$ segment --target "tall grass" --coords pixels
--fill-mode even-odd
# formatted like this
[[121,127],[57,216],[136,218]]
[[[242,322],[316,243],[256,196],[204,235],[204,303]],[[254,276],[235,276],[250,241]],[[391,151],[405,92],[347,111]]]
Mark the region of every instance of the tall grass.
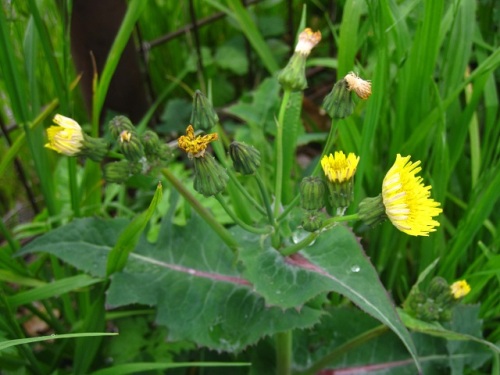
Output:
[[[498,104],[500,46],[497,13],[493,12],[494,2],[463,0],[394,1],[390,0],[347,0],[337,7],[336,18],[332,21],[329,15],[315,16],[314,21],[335,46],[335,56],[328,55],[328,48],[319,48],[316,56],[337,60],[337,72],[327,68],[325,76],[333,82],[352,70],[372,81],[374,95],[366,102],[358,102],[354,116],[334,122],[339,134],[334,149],[357,153],[361,158],[356,177],[355,206],[363,197],[379,195],[383,177],[399,153],[420,161],[425,182],[432,185],[432,196],[443,206],[439,230],[427,238],[412,238],[395,231],[388,222],[370,231],[361,225],[356,226],[367,254],[375,265],[385,286],[399,304],[404,299],[420,272],[438,257],[437,273],[450,281],[466,277],[473,289],[465,302],[480,303],[486,338],[493,342],[500,340],[499,212],[500,184],[500,120]],[[67,186],[56,179],[57,157],[44,150],[44,127],[55,110],[68,115],[85,113],[78,94],[70,89],[77,75],[67,63],[69,59],[67,19],[71,1],[65,2],[61,12],[52,1],[30,1],[25,6],[19,2],[3,2],[0,16],[1,114],[3,123],[16,123],[19,128],[11,133],[15,143],[9,147],[3,139],[0,148],[7,156],[0,163],[0,181],[20,186],[17,181],[6,181],[6,176],[12,176],[12,158],[19,156],[32,177],[32,189],[43,199],[44,212],[35,220],[48,223],[48,228],[70,220],[74,216],[100,213],[104,199],[99,165],[88,161],[81,181],[77,176],[83,169],[72,160],[64,167],[69,179]],[[185,91],[173,89],[180,78],[191,88],[206,87],[208,80],[214,85],[215,101],[222,109],[238,100],[238,89],[224,97],[228,85],[233,84],[246,94],[279,69],[283,54],[272,48],[275,36],[266,32],[266,23],[283,16],[288,9],[285,2],[264,2],[247,10],[237,1],[195,1],[196,16],[200,19],[221,11],[228,17],[198,30],[206,67],[201,74],[188,66],[197,53],[192,32],[148,50],[145,68],[159,99],[156,105],[161,108],[165,101],[177,97],[187,98]],[[0,317],[1,329],[12,339],[24,339],[23,327],[13,318],[17,306],[24,305],[48,324],[55,334],[71,330],[89,332],[102,330],[106,323],[104,286],[62,266],[57,259],[43,257],[28,265],[22,259],[9,257],[20,245],[12,226],[2,224],[0,228],[6,240],[0,255],[0,278],[10,284],[3,286],[5,316]],[[102,75],[98,79],[91,122],[94,136],[98,134],[100,116],[110,80],[122,49],[137,20],[143,41],[150,41],[192,21],[186,3],[133,0]],[[80,338],[75,345],[55,343],[49,350],[53,364],[42,363],[25,345],[22,349],[33,373],[43,373],[70,352],[74,354],[75,368],[84,374],[100,354],[97,350],[102,337]],[[247,39],[254,72],[251,83],[215,64],[212,59],[220,46],[231,43],[243,50],[242,35]],[[323,4],[312,2],[308,4],[310,14],[321,14]],[[60,202],[61,188],[69,192],[70,202]],[[25,198],[9,196],[8,208]],[[30,304],[42,298],[43,312]],[[227,121],[226,131],[230,132],[240,126]],[[127,205],[125,190],[120,190],[121,204]],[[63,311],[63,324],[52,312]],[[302,2],[294,0],[292,9],[301,9]],[[301,18],[298,11],[293,15],[296,26]],[[54,278],[58,280],[49,287],[45,283]]]

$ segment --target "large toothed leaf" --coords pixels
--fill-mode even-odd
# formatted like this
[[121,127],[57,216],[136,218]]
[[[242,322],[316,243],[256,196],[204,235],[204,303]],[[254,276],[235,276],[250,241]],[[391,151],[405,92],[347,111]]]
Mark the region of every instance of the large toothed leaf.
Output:
[[239,235],[240,241],[247,241],[241,252],[241,258],[245,266],[244,276],[254,285],[256,291],[265,297],[267,303],[284,309],[302,305],[320,293],[328,291],[334,291],[345,296],[366,312],[387,326],[398,335],[414,358],[418,367],[416,351],[409,333],[397,314],[391,299],[381,283],[377,273],[369,260],[364,253],[358,240],[348,227],[339,225],[321,234],[313,245],[290,257],[283,258],[278,252],[271,247],[269,241],[255,241],[251,236]]
[[[134,252],[129,254],[128,262],[124,270],[113,274],[107,296],[107,304],[114,307],[135,303],[157,306],[157,322],[168,327],[171,339],[187,339],[214,349],[229,351],[237,351],[256,342],[262,337],[290,329],[310,327],[320,319],[321,312],[308,307],[299,310],[294,308],[267,307],[265,301],[237,269],[234,255],[204,222],[195,216],[184,228],[165,223],[156,244],[147,243],[143,237]],[[106,259],[128,221],[122,220],[80,219],[37,239],[23,249],[21,253],[44,252],[53,254],[66,262],[95,276],[103,277],[106,272]]]

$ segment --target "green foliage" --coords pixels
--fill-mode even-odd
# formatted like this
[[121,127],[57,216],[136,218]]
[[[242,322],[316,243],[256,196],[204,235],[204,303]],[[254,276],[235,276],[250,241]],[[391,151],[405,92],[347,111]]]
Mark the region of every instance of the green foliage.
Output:
[[[0,197],[3,217],[0,227],[0,367],[6,374],[84,373],[106,374],[188,372],[199,366],[205,374],[313,374],[323,370],[413,375],[419,365],[423,374],[495,374],[499,371],[500,261],[499,253],[500,150],[499,71],[500,64],[499,9],[494,0],[360,1],[335,2],[334,12],[322,1],[309,2],[306,10],[301,1],[265,1],[247,6],[239,0],[217,0],[184,2],[131,0],[102,70],[95,78],[91,110],[82,104],[77,74],[71,63],[70,1],[30,0],[26,2],[3,1],[0,16],[0,119],[1,126]],[[135,43],[152,104],[136,127],[138,138],[147,130],[159,132],[162,146],[174,145],[190,121],[192,93],[199,88],[214,105],[221,122],[205,132],[217,132],[220,139],[205,151],[214,153],[230,179],[225,190],[214,198],[201,196],[193,188],[193,164],[177,152],[168,169],[136,162],[137,174],[121,185],[103,184],[103,165],[121,157],[113,149],[102,163],[60,156],[45,149],[45,131],[56,112],[77,119],[85,131],[97,138],[104,128],[111,83],[130,35]],[[350,227],[342,222],[355,221],[358,202],[380,194],[382,181],[397,153],[421,161],[422,175],[433,199],[441,203],[440,227],[427,238],[413,238],[399,232],[388,222],[371,230],[357,222]],[[353,152],[361,157],[355,178],[354,203],[343,216],[329,217],[324,210],[307,233],[300,227],[305,212],[298,210],[298,185],[304,176],[319,176],[318,157],[327,151]],[[454,301],[450,322],[422,321],[397,308],[417,289],[429,290],[427,276],[431,273],[447,283],[466,278],[473,290],[460,302]],[[285,95],[275,76],[286,64],[298,33],[306,26],[321,30],[323,39],[306,61],[308,90]],[[350,70],[372,82],[373,94],[369,99],[348,101],[350,116],[330,122],[320,108],[324,97]],[[260,167],[249,177],[234,172],[226,151],[233,139],[253,146],[260,152]]]

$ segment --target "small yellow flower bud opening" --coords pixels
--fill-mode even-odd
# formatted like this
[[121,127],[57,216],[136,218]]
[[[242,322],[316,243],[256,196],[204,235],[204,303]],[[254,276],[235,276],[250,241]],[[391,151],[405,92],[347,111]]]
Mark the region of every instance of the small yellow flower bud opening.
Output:
[[62,154],[68,156],[75,156],[80,152],[84,138],[82,130],[79,124],[75,120],[58,114],[54,117],[53,122],[58,126],[52,126],[47,129],[48,143],[44,146]]
[[131,132],[127,130],[123,130],[120,134],[119,138],[121,143],[127,142],[127,143],[131,141],[132,136],[132,132]]
[[191,159],[194,157],[198,158],[204,156],[206,148],[207,148],[209,143],[218,139],[217,133],[213,133],[202,136],[196,136],[195,138],[193,126],[189,125],[186,130],[186,135],[179,137],[178,142],[179,147],[187,153],[189,158]]
[[325,174],[329,181],[333,182],[337,182],[341,183],[352,179],[356,171],[357,166],[360,158],[353,153],[349,153],[347,157],[342,151],[334,153],[334,155],[324,156],[321,161],[321,164]]
[[465,296],[471,291],[471,287],[470,286],[467,282],[466,280],[461,280],[453,283],[450,287],[451,292],[453,296],[455,299],[459,299]]

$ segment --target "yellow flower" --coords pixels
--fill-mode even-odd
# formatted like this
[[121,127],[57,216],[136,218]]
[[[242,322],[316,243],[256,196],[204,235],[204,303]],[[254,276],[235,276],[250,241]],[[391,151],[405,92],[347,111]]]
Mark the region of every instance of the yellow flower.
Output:
[[178,142],[179,147],[187,153],[189,158],[191,159],[194,157],[203,157],[206,149],[209,143],[218,139],[218,135],[215,133],[195,137],[194,132],[192,125],[189,125],[186,130],[186,135],[179,137]]
[[127,130],[124,130],[120,133],[119,138],[121,143],[127,142],[128,143],[130,142],[132,138],[132,134],[131,132]]
[[335,152],[335,155],[324,156],[321,161],[322,168],[329,181],[341,183],[352,179],[356,171],[357,166],[359,161],[359,156],[357,156],[353,153],[349,153],[347,157],[345,155],[342,151],[338,152]]
[[429,232],[435,231],[435,228],[441,224],[431,218],[442,212],[442,209],[438,207],[439,203],[430,198],[430,192],[431,186],[424,186],[422,178],[415,175],[421,171],[420,161],[413,163],[409,161],[410,156],[403,157],[398,153],[395,163],[386,175],[383,181],[382,192],[383,203],[385,207],[386,214],[394,225],[401,231],[414,236],[428,236]]
[[454,298],[457,299],[461,298],[465,296],[471,291],[471,287],[470,286],[467,282],[466,280],[461,280],[453,283],[450,287],[451,292]]
[[67,156],[72,156],[76,155],[80,152],[84,138],[81,127],[77,122],[70,118],[57,114],[52,121],[58,126],[52,126],[47,129],[48,140],[49,142],[44,146]]
[[298,42],[294,51],[304,56],[308,56],[313,48],[320,42],[321,38],[321,32],[319,31],[313,32],[311,28],[307,28],[299,34]]

